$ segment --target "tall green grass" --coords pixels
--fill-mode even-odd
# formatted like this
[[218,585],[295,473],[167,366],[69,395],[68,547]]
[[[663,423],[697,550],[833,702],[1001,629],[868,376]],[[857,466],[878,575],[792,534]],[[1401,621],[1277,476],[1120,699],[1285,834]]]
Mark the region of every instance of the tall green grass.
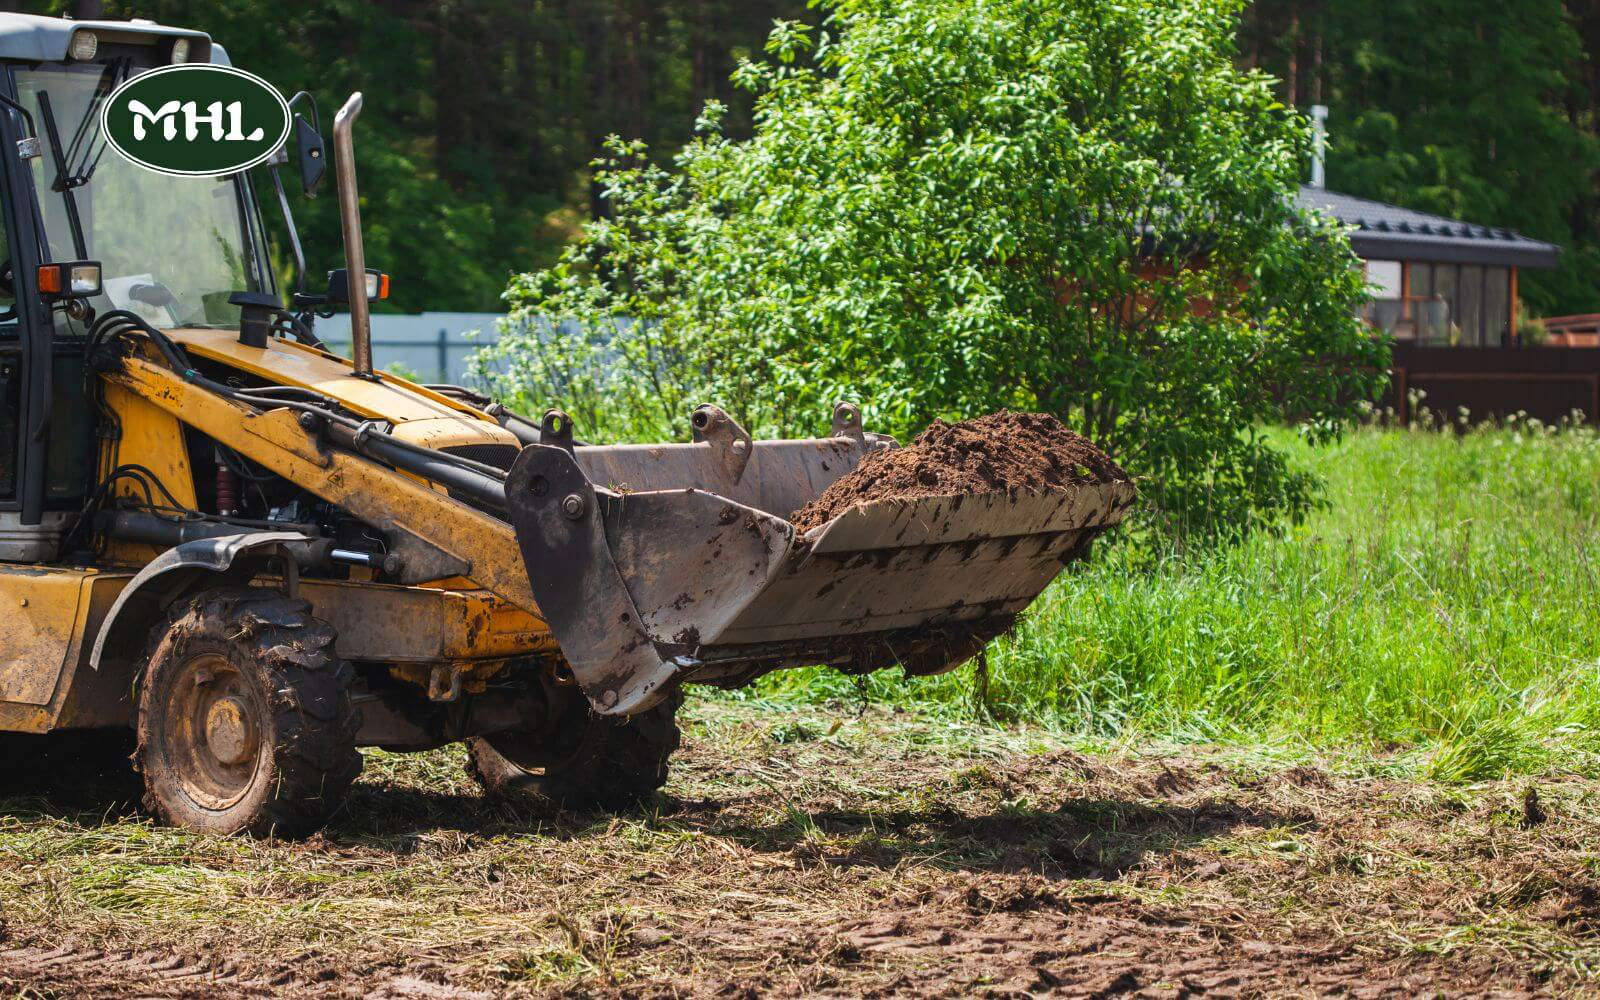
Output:
[[[987,705],[976,705],[971,668],[938,678],[906,681],[887,670],[865,681],[866,696],[1052,725],[1091,734],[1237,742],[1299,742],[1311,747],[1364,743],[1425,749],[1425,767],[1441,778],[1468,779],[1540,767],[1600,748],[1600,439],[1589,430],[1555,432],[1527,423],[1466,433],[1374,429],[1358,431],[1337,445],[1313,450],[1284,435],[1297,460],[1326,479],[1326,507],[1279,537],[1256,536],[1226,549],[1154,559],[1131,545],[1107,545],[1048,589],[1014,634],[990,646]],[[854,682],[829,670],[773,674],[760,691],[779,699],[856,698]]]

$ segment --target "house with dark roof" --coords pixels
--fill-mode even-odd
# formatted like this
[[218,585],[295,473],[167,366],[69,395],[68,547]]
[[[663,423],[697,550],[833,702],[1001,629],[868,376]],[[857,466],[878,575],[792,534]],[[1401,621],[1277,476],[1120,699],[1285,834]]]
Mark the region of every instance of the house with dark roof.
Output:
[[1507,347],[1517,345],[1518,277],[1520,269],[1556,267],[1562,248],[1506,229],[1446,218],[1306,185],[1298,192],[1299,205],[1328,214],[1352,229],[1349,243],[1362,260],[1374,295],[1366,316],[1370,323],[1391,333],[1397,342],[1437,347]]
[[1392,379],[1384,401],[1401,421],[1410,422],[1418,403],[1452,423],[1521,414],[1554,423],[1580,414],[1591,423],[1600,418],[1600,315],[1541,321],[1542,335],[1536,339],[1518,330],[1519,274],[1524,270],[1557,266],[1562,248],[1507,229],[1443,217],[1327,190],[1322,159],[1327,108],[1317,106],[1309,109],[1317,129],[1311,183],[1298,189],[1298,204],[1331,216],[1348,227],[1351,247],[1360,259],[1372,293],[1364,319],[1393,336]]

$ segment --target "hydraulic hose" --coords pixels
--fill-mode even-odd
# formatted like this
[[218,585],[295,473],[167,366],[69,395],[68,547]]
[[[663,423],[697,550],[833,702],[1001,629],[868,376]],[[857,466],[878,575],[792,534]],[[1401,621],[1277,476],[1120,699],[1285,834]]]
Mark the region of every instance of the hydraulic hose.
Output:
[[[122,539],[165,547],[170,547],[197,540],[237,535],[251,525],[215,520],[175,520],[140,511],[118,510],[103,512],[96,517],[97,528],[101,533]],[[403,565],[396,555],[340,548],[333,539],[317,537],[317,525],[284,523],[255,526],[257,530],[290,531],[305,535],[304,540],[287,542],[286,546],[302,570],[317,569],[333,564],[365,567],[387,573],[398,573]]]
[[461,494],[501,514],[507,510],[504,473],[476,462],[469,465],[487,470],[493,475],[463,465],[463,460],[401,441],[370,428],[349,432],[341,425],[329,426],[330,439],[348,449],[444,486],[452,492]]

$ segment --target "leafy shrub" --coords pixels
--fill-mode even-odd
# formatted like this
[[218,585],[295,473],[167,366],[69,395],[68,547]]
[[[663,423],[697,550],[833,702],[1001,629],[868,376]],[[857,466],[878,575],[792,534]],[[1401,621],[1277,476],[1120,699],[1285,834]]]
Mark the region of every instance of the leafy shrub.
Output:
[[[1332,438],[1381,380],[1388,353],[1353,316],[1365,292],[1346,240],[1328,221],[1296,210],[1292,195],[1310,148],[1305,120],[1273,101],[1267,78],[1233,66],[1236,0],[825,0],[822,30],[778,22],[763,61],[741,64],[735,80],[757,93],[755,134],[742,142],[723,136],[714,103],[670,171],[650,162],[641,143],[614,141],[597,174],[612,214],[589,224],[553,269],[514,277],[506,295],[514,313],[494,363],[502,384],[537,408],[564,405],[589,437],[681,438],[693,404],[716,400],[759,436],[820,432],[836,398],[865,402],[871,427],[907,436],[935,417],[958,418],[1006,407],[1050,411],[1078,427],[1147,479],[1143,495],[1161,523],[1179,531],[1268,524],[1309,507],[1315,480],[1291,469],[1258,428],[1285,417],[1300,421],[1314,440]],[[558,328],[529,317],[562,317]]]

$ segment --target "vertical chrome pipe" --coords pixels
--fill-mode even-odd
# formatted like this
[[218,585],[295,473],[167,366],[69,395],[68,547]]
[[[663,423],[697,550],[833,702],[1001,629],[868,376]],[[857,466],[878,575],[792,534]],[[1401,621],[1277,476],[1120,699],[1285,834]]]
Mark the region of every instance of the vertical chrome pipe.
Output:
[[371,376],[373,369],[371,348],[370,307],[366,292],[366,270],[352,138],[353,124],[363,108],[362,94],[356,91],[336,113],[332,129],[335,154],[335,171],[347,275],[347,294],[351,319],[352,359],[356,376]]

